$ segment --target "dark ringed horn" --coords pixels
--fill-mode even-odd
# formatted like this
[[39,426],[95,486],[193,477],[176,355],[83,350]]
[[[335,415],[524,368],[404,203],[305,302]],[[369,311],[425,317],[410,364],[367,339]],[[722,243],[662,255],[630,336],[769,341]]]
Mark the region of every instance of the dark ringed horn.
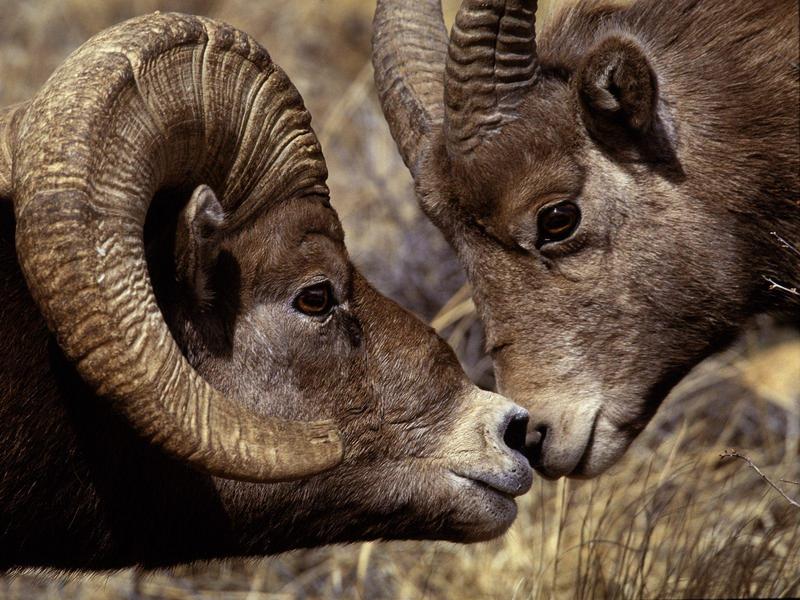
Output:
[[73,360],[81,376],[122,414],[139,434],[175,457],[217,476],[252,481],[278,481],[304,477],[333,467],[342,460],[342,442],[332,422],[299,423],[273,419],[239,405],[212,388],[183,357],[158,309],[148,273],[143,246],[143,225],[153,196],[160,188],[208,184],[216,192],[225,211],[240,222],[269,202],[282,202],[306,194],[327,194],[325,164],[300,95],[262,47],[242,32],[209,19],[158,13],[127,21],[94,37],[66,60],[24,110],[0,113],[0,193],[15,202],[17,254],[31,293],[66,355]]
[[448,150],[452,158],[469,158],[481,142],[499,133],[503,127],[517,117],[517,107],[537,80],[535,21],[537,2],[528,0],[465,0],[458,13],[451,33],[446,65],[445,84],[445,118],[444,125]]

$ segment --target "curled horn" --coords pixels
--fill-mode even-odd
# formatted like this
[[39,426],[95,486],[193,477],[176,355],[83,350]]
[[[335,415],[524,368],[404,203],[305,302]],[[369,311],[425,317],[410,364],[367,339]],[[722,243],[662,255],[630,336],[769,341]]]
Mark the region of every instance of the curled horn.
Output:
[[495,135],[507,124],[516,118],[518,104],[537,80],[535,29],[536,0],[465,0],[458,13],[451,34],[446,65],[445,84],[445,135],[449,154],[454,157],[469,158],[481,142]]
[[11,197],[12,189],[12,149],[14,144],[13,140],[20,121],[27,107],[27,103],[22,103],[0,109],[0,199]]
[[[142,231],[150,202],[159,189],[209,184],[234,222],[245,220],[266,202],[279,203],[306,194],[325,194],[326,170],[310,119],[295,88],[260,46],[243,33],[209,19],[158,13],[131,20],[101,33],[76,51],[52,76],[23,112],[0,113],[0,192],[11,191],[15,209],[17,253],[31,293],[62,348],[87,383],[124,415],[139,434],[175,457],[217,476],[254,481],[289,480],[329,469],[341,461],[343,450],[338,432],[331,422],[299,423],[268,418],[236,404],[211,387],[188,363],[173,339],[155,300],[145,260]],[[9,147],[13,161],[13,182],[7,180]]]
[[383,111],[405,163],[416,178],[421,153],[432,131],[442,123],[444,114],[443,101],[443,83],[444,67],[447,51],[447,33],[444,25],[440,0],[378,0],[373,27],[373,62],[376,84]]

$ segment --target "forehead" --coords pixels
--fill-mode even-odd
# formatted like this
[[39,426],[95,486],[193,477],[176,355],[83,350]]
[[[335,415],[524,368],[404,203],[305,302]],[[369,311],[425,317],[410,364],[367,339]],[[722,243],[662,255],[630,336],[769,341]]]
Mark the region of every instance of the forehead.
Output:
[[267,280],[278,287],[294,286],[316,276],[335,278],[347,277],[350,270],[349,260],[344,243],[344,233],[337,214],[324,197],[309,197],[287,202],[263,212],[245,227],[228,238],[226,245],[236,257],[244,276],[262,282]]
[[454,168],[454,180],[461,183],[463,198],[472,212],[486,216],[508,208],[509,203],[514,204],[553,194],[573,191],[581,186],[582,172],[576,159],[581,138],[578,134],[576,111],[572,104],[569,84],[559,80],[546,80],[535,88],[519,109],[518,117],[482,144],[473,159]]

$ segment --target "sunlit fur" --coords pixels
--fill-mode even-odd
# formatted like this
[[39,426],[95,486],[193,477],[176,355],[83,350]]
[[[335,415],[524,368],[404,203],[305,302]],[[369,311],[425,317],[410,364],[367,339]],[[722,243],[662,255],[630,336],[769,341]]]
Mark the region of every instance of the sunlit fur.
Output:
[[[3,318],[0,322],[0,433],[6,441],[0,459],[0,566],[41,565],[74,568],[111,568],[136,563],[153,566],[221,556],[263,554],[299,547],[370,538],[441,538],[462,541],[485,539],[505,531],[517,513],[512,497],[528,489],[532,476],[521,454],[504,445],[503,436],[510,417],[525,413],[498,396],[471,387],[448,346],[427,327],[371,288],[348,261],[338,218],[324,198],[312,198],[269,212],[238,233],[218,232],[219,255],[208,268],[208,285],[199,304],[182,261],[172,262],[174,228],[181,229],[186,210],[177,217],[158,208],[176,203],[157,203],[147,228],[149,265],[159,303],[171,329],[193,366],[216,388],[262,413],[293,419],[333,418],[344,433],[345,461],[333,471],[294,483],[254,484],[211,478],[171,459],[136,436],[125,421],[86,387],[64,356],[29,297],[14,256],[12,218],[4,202],[0,265]],[[340,306],[322,320],[299,314],[291,305],[298,289],[320,275],[330,279]]]
[[[500,390],[531,411],[531,460],[547,476],[595,477],[615,462],[650,419],[670,389],[699,361],[727,344],[754,314],[769,310],[797,316],[797,305],[765,281],[798,282],[800,273],[798,258],[780,246],[772,231],[797,245],[800,240],[800,206],[798,8],[795,0],[677,0],[641,0],[627,7],[595,1],[581,1],[544,24],[537,38],[539,79],[517,110],[517,118],[487,138],[468,156],[451,150],[442,131],[434,128],[417,154],[416,182],[423,208],[456,248],[470,278],[479,315],[484,323]],[[583,218],[577,231],[565,241],[537,248],[537,210],[561,199],[579,204]]]

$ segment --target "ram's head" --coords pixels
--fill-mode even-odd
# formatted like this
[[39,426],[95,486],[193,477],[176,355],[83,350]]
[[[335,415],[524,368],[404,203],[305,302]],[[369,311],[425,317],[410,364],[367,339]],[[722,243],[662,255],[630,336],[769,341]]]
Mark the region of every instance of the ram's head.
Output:
[[373,64],[382,106],[401,153],[414,178],[422,208],[453,245],[467,271],[501,391],[530,410],[529,458],[545,476],[594,477],[614,463],[647,423],[671,388],[699,361],[725,345],[754,313],[779,307],[780,297],[769,292],[761,275],[775,273],[790,281],[797,275],[797,262],[777,252],[770,230],[798,240],[798,166],[797,3],[696,2],[692,1],[623,3],[589,0],[570,4],[536,33],[536,0],[464,0],[448,36],[439,0],[379,0],[375,20]]
[[[218,477],[218,491],[249,553],[277,545],[303,545],[376,536],[481,539],[504,531],[515,515],[513,497],[529,489],[532,474],[520,453],[527,413],[496,395],[478,390],[467,381],[451,350],[427,327],[370,287],[349,261],[338,217],[329,202],[324,159],[299,94],[264,50],[247,35],[205,18],[157,14],[128,21],[93,38],[66,61],[31,102],[9,109],[0,116],[3,145],[0,196],[13,199],[18,259],[32,296],[67,357],[98,396],[107,399],[141,437],[170,456]],[[259,532],[266,516],[286,530]],[[241,483],[300,480],[305,481],[260,487]]]

